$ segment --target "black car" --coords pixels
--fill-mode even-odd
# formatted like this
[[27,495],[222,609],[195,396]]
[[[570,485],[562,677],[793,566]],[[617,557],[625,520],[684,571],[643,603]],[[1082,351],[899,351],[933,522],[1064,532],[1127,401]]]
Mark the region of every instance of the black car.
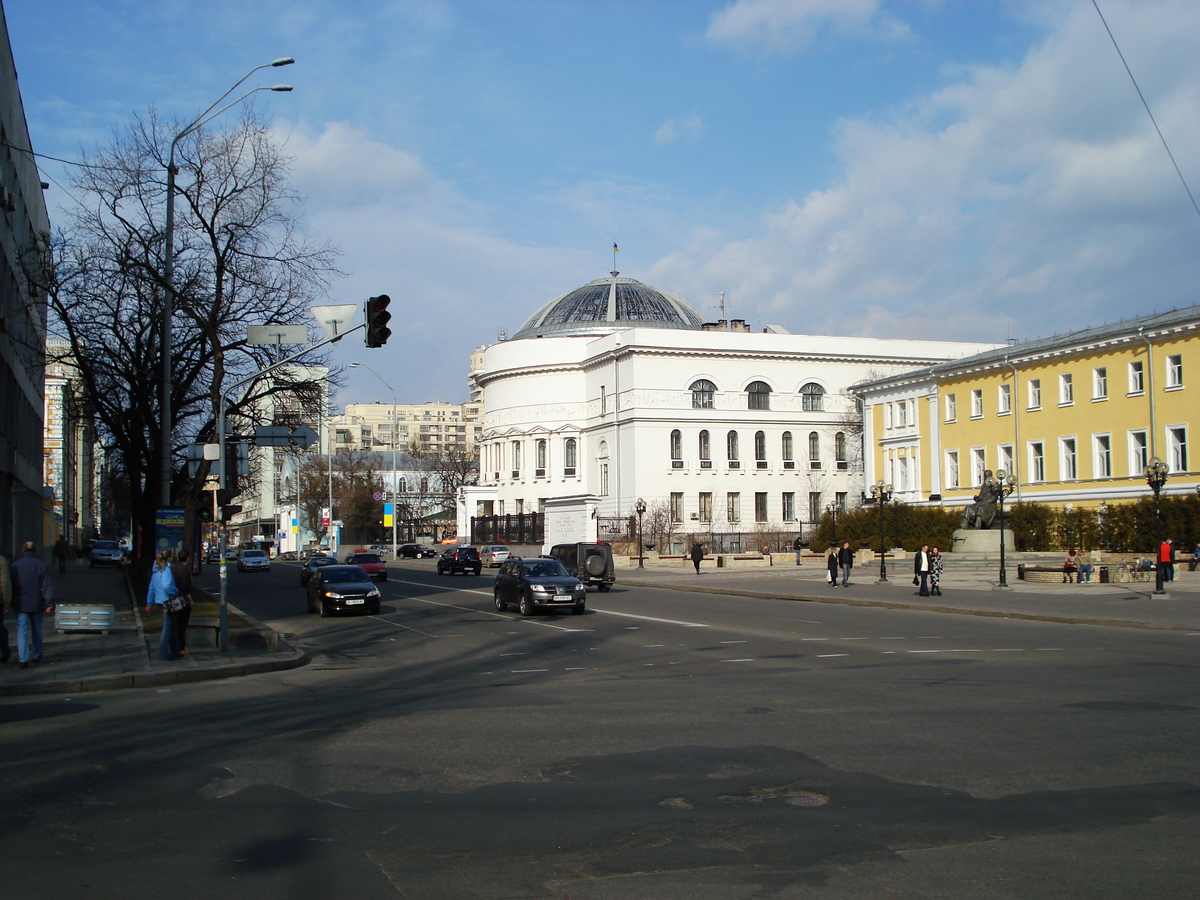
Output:
[[300,581],[301,585],[308,585],[314,572],[323,567],[335,565],[339,562],[334,556],[315,555],[308,558],[305,563],[300,572]]
[[398,555],[403,558],[432,558],[437,556],[437,551],[430,547],[412,543],[401,545],[398,549]]
[[548,556],[561,562],[570,574],[578,578],[586,585],[596,585],[599,591],[608,592],[615,581],[615,568],[611,545],[606,542],[577,542],[577,543],[553,545]]
[[477,576],[481,573],[482,565],[478,550],[473,547],[453,547],[443,552],[437,563],[437,574],[442,575],[447,573],[452,574],[458,572],[470,572]]
[[358,566],[328,565],[319,568],[313,573],[308,584],[307,603],[309,612],[317,612],[324,618],[335,612],[362,611],[368,614],[379,614],[381,607],[381,594],[366,573]]
[[522,616],[529,616],[539,609],[568,608],[576,615],[585,612],[586,588],[580,580],[572,576],[558,560],[542,558],[528,559],[511,559],[501,564],[494,587],[494,597],[496,609],[503,612],[511,602],[516,604]]

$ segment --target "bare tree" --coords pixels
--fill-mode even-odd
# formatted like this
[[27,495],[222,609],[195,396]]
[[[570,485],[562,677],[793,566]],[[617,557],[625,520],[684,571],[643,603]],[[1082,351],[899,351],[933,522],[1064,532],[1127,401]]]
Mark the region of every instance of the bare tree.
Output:
[[[176,146],[178,162],[171,399],[173,493],[175,502],[192,509],[205,471],[190,479],[183,462],[186,445],[198,440],[215,440],[217,408],[227,385],[240,381],[272,363],[271,348],[247,345],[245,324],[304,323],[310,303],[323,295],[336,272],[334,248],[311,242],[298,232],[297,197],[287,184],[288,162],[253,111],[247,110],[233,129],[220,132],[195,131]],[[152,110],[85,160],[70,184],[77,204],[65,212],[66,226],[49,247],[53,271],[47,287],[53,319],[51,330],[62,337],[100,422],[102,439],[128,481],[134,521],[147,529],[152,526],[161,456],[161,333],[167,287],[163,280],[166,167],[172,137],[183,129],[178,121],[160,119]],[[323,363],[317,356],[248,386],[230,405],[231,430],[244,432],[275,405],[261,402],[267,396],[285,394],[294,398],[289,407],[315,419],[323,392],[304,367]]]

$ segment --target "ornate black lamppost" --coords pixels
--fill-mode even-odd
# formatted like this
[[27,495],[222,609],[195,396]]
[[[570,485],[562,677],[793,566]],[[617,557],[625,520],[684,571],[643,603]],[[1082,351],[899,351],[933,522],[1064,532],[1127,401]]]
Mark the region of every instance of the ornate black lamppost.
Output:
[[879,509],[880,543],[880,574],[878,583],[884,583],[888,581],[886,571],[886,555],[884,527],[884,507],[891,498],[894,490],[893,485],[881,479],[875,484],[871,485],[870,492]]
[[1162,541],[1161,537],[1160,496],[1163,487],[1168,479],[1169,470],[1167,465],[1157,457],[1153,457],[1143,470],[1148,484],[1153,491],[1155,502],[1155,544],[1154,553],[1156,577],[1156,585],[1153,595],[1164,595],[1163,580],[1163,567],[1160,559]]
[[647,507],[644,499],[638,497],[635,507],[638,517],[638,536],[639,558],[639,569],[644,569],[643,519]]
[[832,528],[833,529],[832,542],[835,546],[837,543],[837,536],[836,527],[837,517],[840,511],[840,505],[835,501],[829,503],[826,509],[831,518]]
[[1016,484],[1015,480],[1002,469],[999,469],[989,483],[998,504],[998,514],[1000,525],[1000,555],[999,588],[1004,589],[1010,589],[1007,581],[1006,570],[1004,528],[1005,523],[1004,500],[1015,490]]

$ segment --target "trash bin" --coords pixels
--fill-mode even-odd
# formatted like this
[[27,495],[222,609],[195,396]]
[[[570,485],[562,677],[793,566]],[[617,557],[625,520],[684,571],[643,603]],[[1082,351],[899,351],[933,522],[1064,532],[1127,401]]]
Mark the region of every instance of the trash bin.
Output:
[[1025,579],[1025,564],[1017,564],[1017,577],[1020,581]]
[[1109,568],[1106,564],[1098,567],[1099,577],[1099,583],[1109,583]]

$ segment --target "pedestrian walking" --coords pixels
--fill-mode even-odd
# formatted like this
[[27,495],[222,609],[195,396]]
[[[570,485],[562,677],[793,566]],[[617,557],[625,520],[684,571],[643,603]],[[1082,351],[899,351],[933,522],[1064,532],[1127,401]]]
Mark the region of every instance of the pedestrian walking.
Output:
[[175,614],[176,636],[180,654],[185,656],[191,654],[186,645],[186,635],[192,609],[194,605],[193,596],[193,587],[189,551],[185,548],[180,550],[175,561],[170,564],[171,573],[179,594],[186,602],[185,606]]
[[700,574],[700,566],[705,554],[703,547],[700,543],[694,543],[690,551],[690,557],[694,565],[696,574]]
[[1162,579],[1163,583],[1174,581],[1175,550],[1173,541],[1167,537],[1160,546],[1158,562],[1163,571]]
[[41,662],[43,648],[42,623],[44,614],[53,612],[53,589],[48,568],[36,555],[36,546],[31,542],[24,542],[22,558],[13,563],[10,568],[13,598],[12,605],[16,614],[18,659],[22,669]]
[[182,658],[177,642],[176,617],[166,606],[168,601],[179,595],[169,565],[169,553],[163,550],[155,557],[149,582],[146,604],[146,612],[150,612],[155,605],[159,606],[163,619],[158,658],[164,662]]
[[839,552],[837,546],[831,544],[827,558],[827,580],[831,585],[836,587],[838,583],[839,571],[840,566],[839,561]]
[[8,630],[4,622],[4,618],[13,601],[13,592],[8,560],[4,555],[0,554],[0,664],[7,663],[11,655],[11,647],[9,641]]
[[850,573],[854,563],[854,552],[850,547],[849,542],[845,542],[838,556],[842,574],[841,586],[849,586],[849,581]]
[[801,558],[802,554],[803,544],[800,536],[797,535],[793,543],[793,547],[795,554],[795,562],[796,566],[801,566],[802,562]]
[[919,585],[918,596],[930,596],[929,587],[929,578],[931,571],[931,563],[929,547],[926,543],[915,555],[914,562],[914,582]]
[[60,535],[53,547],[53,557],[57,561],[59,573],[64,574],[67,570],[67,564],[70,548],[65,536]]
[[933,547],[931,551],[930,560],[931,569],[929,582],[931,594],[937,596],[942,596],[940,589],[940,580],[944,566],[944,561],[940,553],[939,548]]

